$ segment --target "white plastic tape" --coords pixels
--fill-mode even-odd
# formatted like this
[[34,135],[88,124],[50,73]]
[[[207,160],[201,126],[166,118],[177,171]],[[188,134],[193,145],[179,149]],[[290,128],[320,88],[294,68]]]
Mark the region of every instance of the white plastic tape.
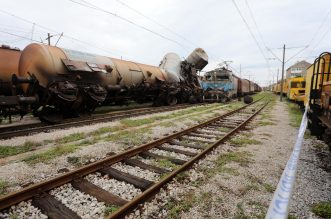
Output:
[[286,219],[288,215],[289,208],[289,204],[293,188],[295,182],[297,166],[299,158],[300,152],[304,137],[304,135],[307,125],[307,111],[308,107],[306,107],[301,123],[297,139],[292,153],[290,159],[289,159],[278,184],[271,203],[268,210],[266,217],[268,219]]

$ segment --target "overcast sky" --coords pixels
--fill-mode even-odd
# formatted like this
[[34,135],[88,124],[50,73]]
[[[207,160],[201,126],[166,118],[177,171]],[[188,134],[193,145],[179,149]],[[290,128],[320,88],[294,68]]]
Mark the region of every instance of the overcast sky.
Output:
[[[284,44],[291,49],[286,50],[286,60],[299,52],[304,50],[286,63],[285,68],[300,60],[306,60],[311,63],[321,52],[331,50],[331,14],[331,0],[234,0],[256,39],[256,43],[236,8],[233,0],[108,0],[28,0],[1,0],[0,17],[0,43],[18,47],[22,49],[31,42],[31,36],[35,42],[42,40],[46,43],[47,31],[54,35],[64,32],[64,36],[58,42],[58,46],[112,57],[125,59],[152,65],[158,65],[163,56],[169,52],[175,52],[184,58],[196,47],[201,47],[208,53],[210,60],[205,70],[213,69],[220,63],[225,60],[233,61],[229,64],[238,72],[241,64],[242,76],[256,81],[262,85],[268,84],[272,79],[276,80],[277,68],[281,69],[280,61],[268,58],[283,57],[281,48]],[[104,10],[118,15],[139,25],[139,27],[106,12],[85,7],[72,1],[91,6],[92,4]],[[58,39],[58,35],[51,39],[53,46]],[[273,55],[267,48],[272,49]],[[27,21],[35,22],[35,25]]]

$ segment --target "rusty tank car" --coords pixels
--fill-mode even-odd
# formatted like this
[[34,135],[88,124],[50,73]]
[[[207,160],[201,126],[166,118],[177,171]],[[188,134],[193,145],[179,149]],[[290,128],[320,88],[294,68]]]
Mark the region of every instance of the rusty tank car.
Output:
[[202,90],[198,81],[196,72],[206,66],[208,62],[208,55],[200,48],[193,51],[186,60],[181,61],[178,56],[173,55],[174,59],[169,59],[169,55],[165,56],[158,67],[102,56],[40,44],[33,43],[27,46],[22,52],[19,63],[19,73],[12,76],[12,83],[18,87],[22,87],[23,91],[22,95],[7,97],[16,100],[16,107],[21,108],[22,102],[31,106],[33,112],[43,120],[54,122],[61,120],[64,117],[76,116],[82,113],[90,113],[98,106],[104,103],[112,103],[119,104],[128,99],[134,100],[138,102],[142,102],[150,100],[154,101],[155,105],[174,104],[178,102],[189,102],[200,101]]
[[1,45],[0,48],[0,95],[11,95],[12,93],[12,85],[11,83],[13,74],[18,74],[18,69],[19,61],[21,53],[20,49],[16,48],[12,48],[6,45]]

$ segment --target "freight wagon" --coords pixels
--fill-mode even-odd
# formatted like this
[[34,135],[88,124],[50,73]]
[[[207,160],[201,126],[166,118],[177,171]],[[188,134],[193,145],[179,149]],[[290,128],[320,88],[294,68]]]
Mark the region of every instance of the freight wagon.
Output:
[[[129,99],[139,102],[153,101],[155,105],[172,105],[178,102],[194,102],[202,100],[202,90],[196,74],[208,64],[208,57],[204,50],[200,48],[194,50],[184,61],[176,54],[170,53],[165,56],[159,66],[154,66],[102,56],[46,45],[33,43],[29,45],[22,51],[19,61],[18,74],[13,74],[11,82],[17,87],[22,87],[22,93],[13,92],[8,96],[0,96],[0,113],[14,107],[23,113],[27,113],[30,106],[33,113],[43,120],[52,122],[61,120],[65,117],[70,117],[92,112],[96,107],[104,103],[112,103],[119,104]],[[9,55],[3,59],[9,61]],[[11,107],[7,108],[10,103]]]

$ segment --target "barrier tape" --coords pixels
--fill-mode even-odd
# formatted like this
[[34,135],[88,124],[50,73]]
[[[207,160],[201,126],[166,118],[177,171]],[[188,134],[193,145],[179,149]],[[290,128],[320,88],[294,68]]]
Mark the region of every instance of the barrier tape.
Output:
[[303,143],[304,135],[307,125],[307,115],[308,105],[306,107],[301,123],[297,139],[292,153],[290,159],[289,159],[278,184],[271,203],[268,210],[267,214],[265,218],[270,219],[286,219],[288,215],[289,207],[289,203],[291,196],[295,180],[297,167],[298,162],[302,144]]

